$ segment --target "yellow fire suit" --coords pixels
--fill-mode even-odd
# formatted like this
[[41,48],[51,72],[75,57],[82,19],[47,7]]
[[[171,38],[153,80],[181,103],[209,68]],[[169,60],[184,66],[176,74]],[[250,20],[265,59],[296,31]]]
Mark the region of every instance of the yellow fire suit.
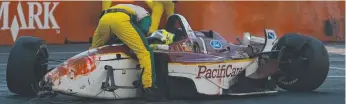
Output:
[[102,10],[106,10],[109,9],[110,6],[111,8],[112,2],[111,0],[107,1],[102,1]]
[[170,0],[168,1],[159,1],[147,0],[145,1],[148,6],[152,11],[152,24],[149,31],[150,34],[154,32],[158,29],[163,12],[165,12],[167,18],[168,20],[168,17],[174,14],[174,8],[175,4],[171,1]]
[[[151,23],[150,19],[150,14],[143,8],[139,6],[131,4],[119,4],[114,6],[113,6],[106,10],[113,10],[113,12],[107,11],[101,18],[94,34],[93,39],[92,46],[89,48],[94,48],[102,46],[109,40],[112,34],[116,35],[121,41],[134,51],[139,60],[139,63],[144,69],[142,77],[142,83],[144,88],[151,88],[156,79],[154,64],[154,59],[152,51],[149,47],[148,42],[145,37],[144,34],[148,32]],[[150,21],[144,21],[148,19]]]

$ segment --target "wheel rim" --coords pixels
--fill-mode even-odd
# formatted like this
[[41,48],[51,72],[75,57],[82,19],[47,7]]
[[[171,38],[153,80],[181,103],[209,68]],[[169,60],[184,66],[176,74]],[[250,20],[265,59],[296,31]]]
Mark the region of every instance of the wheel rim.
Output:
[[47,49],[44,47],[40,47],[40,48],[37,53],[36,56],[37,56],[36,60],[35,69],[35,80],[33,84],[32,82],[32,87],[33,91],[38,92],[39,90],[39,83],[45,74],[47,73],[48,69],[48,56]]
[[284,56],[280,59],[279,70],[278,76],[279,74],[279,76],[277,81],[281,83],[286,85],[288,84],[292,84],[298,81],[300,79],[298,79],[300,75],[301,71],[307,67],[307,63],[308,61],[306,53],[306,47],[304,46],[300,51],[296,52],[290,51],[290,49],[285,49],[284,53],[283,51]]

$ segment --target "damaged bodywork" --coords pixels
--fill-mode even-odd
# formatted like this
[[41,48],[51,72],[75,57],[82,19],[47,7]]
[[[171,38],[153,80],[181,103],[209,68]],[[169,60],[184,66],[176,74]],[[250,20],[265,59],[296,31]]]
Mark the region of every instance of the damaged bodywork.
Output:
[[[309,43],[300,43],[300,45],[279,45],[289,42],[283,42],[277,36],[273,29],[264,29],[264,38],[253,36],[248,33],[244,33],[243,40],[238,39],[240,44],[229,43],[219,34],[212,30],[193,31],[185,18],[182,15],[176,14],[169,18],[165,29],[170,32],[176,35],[173,43],[168,46],[169,48],[165,50],[154,50],[154,56],[156,59],[156,70],[158,86],[165,90],[161,92],[170,94],[179,93],[177,96],[185,96],[187,92],[196,91],[192,93],[211,95],[245,95],[271,93],[277,93],[275,89],[277,85],[289,87],[288,90],[298,89],[293,85],[300,82],[279,85],[284,82],[277,81],[277,78],[281,78],[287,81],[293,81],[298,78],[303,79],[298,74],[285,70],[281,71],[283,64],[290,64],[295,62],[291,62],[292,58],[285,55],[292,52],[283,51],[294,47],[295,53],[306,48]],[[106,99],[119,99],[140,97],[142,92],[140,82],[142,71],[135,55],[125,44],[110,44],[105,46],[84,51],[68,59],[44,75],[41,80],[29,84],[39,84],[38,91],[29,92],[34,95],[40,91],[51,91],[75,96]],[[294,57],[295,60],[303,60],[296,63],[303,63],[307,62],[307,56],[301,57],[294,53],[297,57]],[[266,90],[254,91],[248,86],[252,86]],[[14,92],[19,90],[14,88],[10,88]],[[322,83],[322,79],[315,83]],[[304,41],[309,38],[303,38]],[[176,23],[180,24],[177,27]],[[320,86],[317,84],[314,87]],[[289,77],[287,75],[294,75]],[[251,84],[244,84],[245,82]]]

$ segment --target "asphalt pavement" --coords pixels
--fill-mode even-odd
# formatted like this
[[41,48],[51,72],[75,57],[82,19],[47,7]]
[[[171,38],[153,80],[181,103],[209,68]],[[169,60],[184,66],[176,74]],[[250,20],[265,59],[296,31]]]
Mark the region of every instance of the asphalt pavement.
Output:
[[[329,52],[330,60],[331,63],[328,77],[323,85],[314,92],[304,93],[288,92],[280,89],[280,92],[274,95],[259,96],[239,97],[210,97],[195,99],[180,99],[172,100],[164,102],[147,102],[141,99],[114,100],[100,100],[80,98],[62,95],[51,98],[39,99],[35,99],[27,97],[20,97],[8,91],[6,83],[6,67],[8,55],[10,51],[11,46],[0,46],[0,104],[28,104],[31,100],[30,104],[71,104],[69,103],[78,104],[143,104],[207,104],[345,104],[345,44],[327,44],[326,46]],[[50,55],[50,59],[51,58],[55,59],[60,58],[66,59],[74,55],[86,50],[89,46],[89,44],[74,44],[70,45],[48,45]],[[59,63],[50,63],[49,66],[53,67]]]

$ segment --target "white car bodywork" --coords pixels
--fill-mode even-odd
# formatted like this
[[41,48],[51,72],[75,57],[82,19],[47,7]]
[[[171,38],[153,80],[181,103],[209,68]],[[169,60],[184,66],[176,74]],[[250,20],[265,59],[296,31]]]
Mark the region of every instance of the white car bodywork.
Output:
[[[139,80],[141,72],[136,66],[138,62],[127,55],[123,53],[113,53],[109,54],[96,54],[87,58],[95,63],[86,63],[88,65],[84,71],[92,70],[92,66],[96,68],[89,73],[84,75],[75,76],[75,71],[68,67],[73,64],[67,62],[63,63],[58,67],[50,72],[45,77],[45,81],[49,82],[51,81],[53,85],[52,90],[75,96],[108,99],[114,99],[135,98],[141,96],[141,90],[133,85],[134,82]],[[210,95],[220,95],[224,94],[222,89],[228,89],[236,78],[238,73],[245,70],[247,77],[255,78],[258,77],[258,73],[256,73],[259,68],[258,63],[258,58],[252,58],[254,59],[231,60],[225,60],[218,62],[213,62],[211,63],[207,62],[190,64],[174,63],[168,63],[168,76],[181,77],[191,79],[194,83],[198,93]],[[245,34],[243,40],[246,45],[250,45],[250,41],[258,41],[266,44],[262,52],[270,51],[277,37],[274,31],[266,28],[265,33],[265,38],[254,37],[249,34]],[[104,67],[106,65],[112,66],[115,69],[120,69],[118,70],[114,70],[115,85],[122,86],[118,89],[113,91],[104,91],[101,87],[102,82],[106,81],[107,71]],[[178,14],[174,14],[180,17],[187,32],[188,36],[191,40],[196,39],[202,41],[202,52],[206,53],[206,49],[205,47],[209,43],[205,43],[204,40],[197,37],[184,17]],[[101,60],[105,60],[117,58],[116,54],[120,54],[122,58],[128,58],[128,59],[105,61]],[[92,49],[79,54],[80,55],[91,53],[99,49],[104,48],[102,47],[96,49]],[[66,68],[66,72],[59,71],[58,68]],[[59,74],[60,73],[69,73],[65,75]]]

